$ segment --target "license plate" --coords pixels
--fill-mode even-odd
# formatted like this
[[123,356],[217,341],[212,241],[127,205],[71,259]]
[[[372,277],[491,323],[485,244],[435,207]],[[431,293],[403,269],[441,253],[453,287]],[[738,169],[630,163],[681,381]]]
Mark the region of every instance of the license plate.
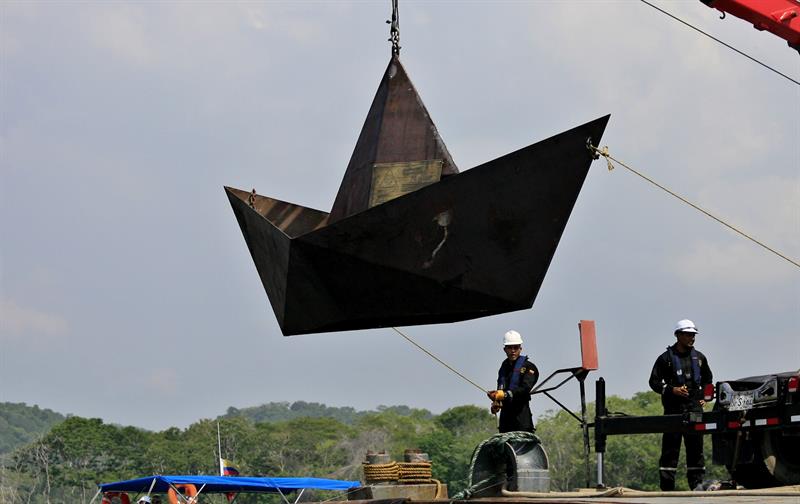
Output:
[[753,396],[752,392],[738,392],[733,395],[728,411],[737,411],[748,410],[752,408],[753,404]]

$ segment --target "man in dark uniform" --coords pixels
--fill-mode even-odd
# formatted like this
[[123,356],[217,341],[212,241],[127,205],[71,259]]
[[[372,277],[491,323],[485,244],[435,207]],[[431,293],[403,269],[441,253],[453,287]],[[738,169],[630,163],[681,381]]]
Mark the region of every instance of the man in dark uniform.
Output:
[[[713,382],[712,372],[705,356],[694,348],[694,342],[698,330],[691,320],[684,319],[677,323],[674,330],[677,341],[656,359],[649,380],[650,389],[660,394],[665,414],[682,414],[688,412],[702,412],[705,402],[703,398],[703,388]],[[674,490],[681,440],[682,436],[686,449],[687,478],[690,489],[694,489],[701,484],[705,473],[702,434],[663,433],[662,438],[662,448],[660,460],[660,488],[665,491]]]
[[539,372],[536,366],[525,356],[521,355],[522,341],[520,334],[516,331],[512,330],[504,334],[504,351],[507,357],[503,362],[498,373],[497,390],[488,392],[488,396],[493,402],[491,409],[493,415],[500,411],[499,428],[500,433],[516,431],[535,432],[529,403],[531,398],[530,391],[539,379]]

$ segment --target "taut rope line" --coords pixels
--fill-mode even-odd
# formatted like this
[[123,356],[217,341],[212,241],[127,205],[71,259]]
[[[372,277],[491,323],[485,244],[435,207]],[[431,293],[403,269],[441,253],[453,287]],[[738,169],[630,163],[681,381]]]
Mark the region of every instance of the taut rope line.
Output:
[[734,226],[714,215],[645,175],[632,168],[609,154],[607,145],[600,149],[591,144],[591,139],[587,139],[587,147],[593,154],[596,160],[601,156],[606,158],[609,171],[613,170],[614,166],[611,162],[612,160],[636,175],[662,190],[721,224],[745,238],[760,246],[797,267],[800,268],[800,262],[792,259],[767,245]]
[[482,393],[487,393],[488,391],[484,389],[479,385],[449,365],[432,353],[417,343],[405,334],[395,327],[390,328],[395,331],[409,342],[428,355],[457,375],[480,390]]

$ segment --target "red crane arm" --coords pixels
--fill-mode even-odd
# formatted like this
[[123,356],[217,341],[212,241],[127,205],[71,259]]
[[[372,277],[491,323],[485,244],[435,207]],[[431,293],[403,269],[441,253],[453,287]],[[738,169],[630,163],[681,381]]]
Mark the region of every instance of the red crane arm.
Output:
[[796,0],[699,0],[708,6],[750,22],[758,30],[766,30],[787,41],[789,46],[800,51],[800,1]]

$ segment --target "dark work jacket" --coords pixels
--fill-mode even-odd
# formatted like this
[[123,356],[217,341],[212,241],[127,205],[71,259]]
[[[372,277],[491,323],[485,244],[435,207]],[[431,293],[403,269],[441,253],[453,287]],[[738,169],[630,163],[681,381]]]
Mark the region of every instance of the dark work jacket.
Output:
[[514,364],[507,359],[504,360],[500,368],[498,375],[503,377],[506,385],[503,390],[507,393],[507,397],[503,400],[499,423],[499,433],[518,431],[534,432],[534,427],[531,410],[529,404],[531,398],[530,391],[539,379],[539,369],[525,357],[525,361],[520,370],[520,378],[516,387],[511,388],[507,385],[511,383],[511,375],[514,369]]
[[703,399],[703,389],[705,385],[713,382],[713,375],[705,355],[696,350],[700,371],[700,378],[699,383],[696,382],[692,371],[691,352],[681,353],[677,352],[676,345],[671,345],[672,351],[680,360],[686,387],[689,391],[689,397],[685,398],[674,395],[671,391],[671,387],[681,387],[669,351],[665,351],[657,358],[653,366],[649,380],[649,385],[652,390],[661,395],[661,401],[666,414],[682,413],[689,411],[702,411],[699,401]]

